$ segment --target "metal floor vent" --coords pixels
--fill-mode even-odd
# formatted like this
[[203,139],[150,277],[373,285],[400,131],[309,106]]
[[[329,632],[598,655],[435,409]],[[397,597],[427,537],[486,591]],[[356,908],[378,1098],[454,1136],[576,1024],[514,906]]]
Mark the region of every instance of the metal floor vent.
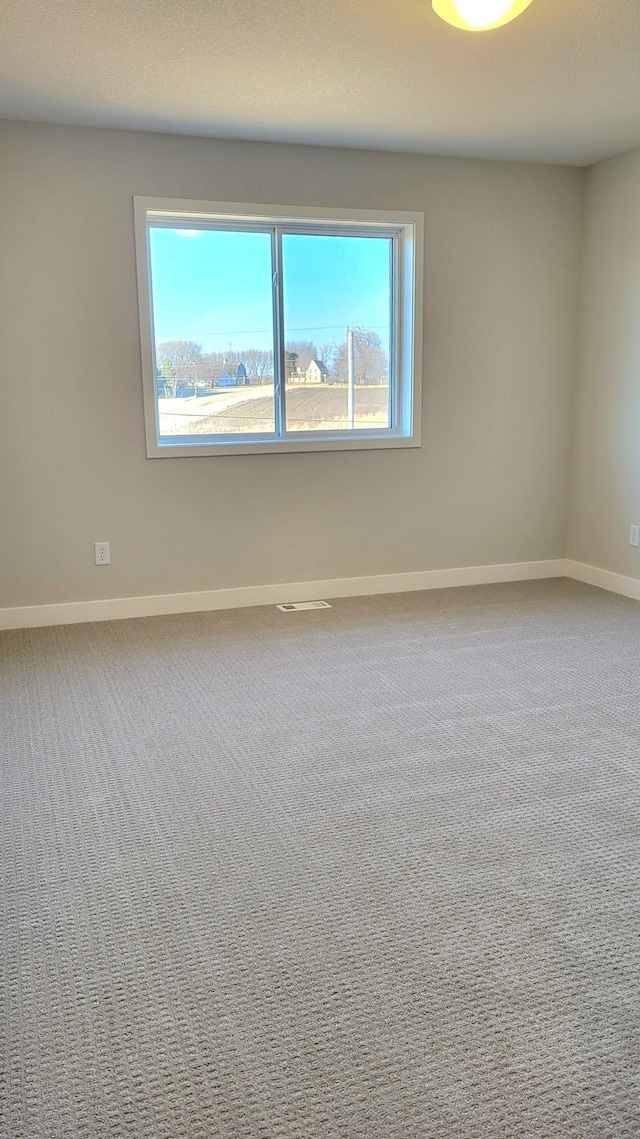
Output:
[[278,609],[284,612],[317,609],[323,609],[332,607],[328,602],[319,600],[321,601],[314,601],[295,603],[286,603],[277,605]]

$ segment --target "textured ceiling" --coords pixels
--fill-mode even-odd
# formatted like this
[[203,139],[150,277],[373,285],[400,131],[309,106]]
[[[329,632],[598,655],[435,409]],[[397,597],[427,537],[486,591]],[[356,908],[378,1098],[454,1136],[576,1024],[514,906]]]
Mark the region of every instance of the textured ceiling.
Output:
[[433,14],[429,0],[0,0],[0,117],[111,126],[213,136],[340,145],[423,152],[586,164],[640,145],[640,0],[538,0],[514,23],[492,33],[468,34],[449,27]]

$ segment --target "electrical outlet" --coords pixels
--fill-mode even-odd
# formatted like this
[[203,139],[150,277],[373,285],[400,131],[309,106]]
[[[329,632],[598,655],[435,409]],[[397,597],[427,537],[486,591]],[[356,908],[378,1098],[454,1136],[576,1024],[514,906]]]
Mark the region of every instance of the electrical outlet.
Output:
[[638,547],[640,543],[640,526],[635,524],[631,524],[629,534],[629,545],[633,547]]
[[95,556],[95,562],[96,566],[110,565],[110,542],[97,542],[94,544]]

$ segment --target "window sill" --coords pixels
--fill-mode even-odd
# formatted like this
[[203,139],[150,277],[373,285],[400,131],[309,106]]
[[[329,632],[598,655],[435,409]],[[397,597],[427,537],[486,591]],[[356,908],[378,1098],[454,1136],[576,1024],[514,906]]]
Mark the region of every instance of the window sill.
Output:
[[254,438],[243,441],[216,442],[206,439],[201,443],[195,443],[192,437],[172,437],[171,441],[148,444],[147,458],[176,458],[214,456],[298,453],[310,452],[374,450],[421,447],[418,433],[412,435],[363,433],[361,437],[344,439],[320,434],[292,440],[279,438],[260,442]]

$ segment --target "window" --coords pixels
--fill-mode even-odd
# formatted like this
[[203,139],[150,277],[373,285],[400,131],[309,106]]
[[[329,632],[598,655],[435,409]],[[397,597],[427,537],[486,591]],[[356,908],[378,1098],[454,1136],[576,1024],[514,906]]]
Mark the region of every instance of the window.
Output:
[[147,455],[151,457],[284,451],[360,449],[419,445],[421,266],[422,216],[417,214],[306,210],[135,198]]

